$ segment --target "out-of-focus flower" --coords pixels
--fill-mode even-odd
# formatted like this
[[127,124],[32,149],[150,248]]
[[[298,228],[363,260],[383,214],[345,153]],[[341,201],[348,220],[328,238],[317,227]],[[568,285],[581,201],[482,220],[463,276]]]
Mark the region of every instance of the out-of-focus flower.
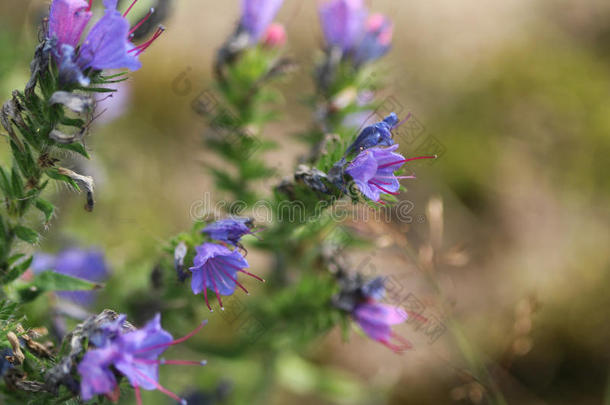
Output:
[[211,238],[215,240],[232,244],[234,246],[239,246],[240,241],[243,236],[248,234],[252,234],[253,223],[250,218],[231,217],[216,221],[206,226],[201,232],[207,234]]
[[344,56],[350,56],[356,64],[360,64],[373,61],[381,57],[390,49],[393,31],[393,26],[388,18],[380,14],[373,14],[368,17],[368,11],[363,0],[329,0],[321,4],[319,8],[319,14],[323,32],[328,47],[340,49]]
[[354,58],[357,63],[364,63],[373,61],[378,59],[385,55],[390,50],[393,33],[393,25],[388,18],[380,14],[373,14],[367,19],[365,35],[362,40],[354,52]]
[[380,122],[365,127],[360,133],[354,142],[350,145],[346,151],[346,156],[356,152],[360,152],[366,149],[377,146],[391,146],[393,142],[391,130],[398,124],[398,118],[395,113],[391,113]]
[[[200,330],[205,323],[201,324],[192,332],[182,338],[174,340],[170,333],[161,328],[159,313],[141,329],[125,333],[118,333],[112,339],[107,339],[104,346],[87,351],[77,368],[81,378],[81,396],[83,400],[87,401],[97,394],[111,395],[117,387],[117,382],[114,374],[113,368],[126,377],[135,389],[137,403],[141,405],[140,388],[147,390],[158,390],[182,404],[187,404],[185,401],[159,384],[159,365],[164,364],[193,365],[205,365],[206,361],[192,361],[166,360],[159,357],[168,347],[182,342],[190,338]],[[109,325],[109,330],[115,331],[116,327],[126,319],[122,316],[115,322]]]
[[142,67],[137,57],[152,44],[165,29],[161,26],[148,41],[136,46],[131,43],[130,36],[138,27],[152,15],[153,9],[138,23],[132,29],[126,18],[137,0],[133,1],[126,11],[122,14],[116,9],[118,0],[104,0],[105,14],[91,29],[77,51],[78,44],[84,28],[91,17],[90,13],[92,0],[88,3],[83,1],[71,0],[53,0],[50,12],[48,37],[54,41],[59,64],[60,77],[69,83],[76,81],[84,86],[88,85],[89,80],[84,73],[87,69],[99,70],[110,69],[122,69],[126,68],[134,71]]
[[267,29],[264,34],[262,40],[263,45],[269,48],[277,48],[281,47],[285,44],[286,40],[286,33],[285,29],[283,25],[278,23],[272,23]]
[[269,26],[272,22],[284,1],[282,0],[242,0],[242,17],[240,23],[240,28],[248,32],[252,44],[258,42],[263,36]]
[[383,344],[396,352],[400,352],[411,347],[410,343],[392,331],[392,325],[399,324],[407,320],[408,316],[403,309],[389,305],[380,303],[373,299],[370,299],[357,305],[352,312],[351,316],[366,334],[370,338]]
[[243,270],[249,266],[244,257],[236,250],[231,250],[224,246],[212,243],[204,243],[196,248],[196,255],[194,259],[194,265],[190,269],[192,273],[191,287],[194,294],[198,294],[203,291],[206,304],[211,311],[207,295],[207,289],[214,291],[222,309],[224,309],[222,302],[221,295],[228,296],[233,294],[237,286],[247,293],[249,292],[237,281],[237,273],[242,272],[259,280],[263,281],[260,277]]
[[347,52],[353,49],[361,39],[364,25],[366,20],[367,10],[364,4],[363,0],[333,0],[323,3],[319,8],[319,14],[324,35],[326,41],[329,46],[339,47],[343,52]]
[[[36,253],[32,262],[31,269],[35,274],[47,270],[52,270],[56,272],[94,282],[100,282],[104,280],[108,277],[109,272],[102,252],[95,249],[88,249],[70,248],[62,251],[56,255],[52,255],[44,253]],[[56,293],[61,297],[82,305],[91,305],[95,299],[97,293],[90,291],[60,291]]]

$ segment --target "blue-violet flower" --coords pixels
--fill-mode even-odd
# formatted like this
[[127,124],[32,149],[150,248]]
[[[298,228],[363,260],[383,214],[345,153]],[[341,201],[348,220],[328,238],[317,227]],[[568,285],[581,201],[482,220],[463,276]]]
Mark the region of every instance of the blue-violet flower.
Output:
[[247,293],[249,292],[237,280],[237,273],[242,272],[263,282],[264,280],[255,275],[248,272],[244,269],[250,266],[238,250],[231,250],[224,246],[212,243],[204,243],[196,248],[196,254],[193,265],[190,269],[192,273],[191,287],[194,294],[198,294],[203,291],[206,304],[211,311],[207,295],[207,290],[210,289],[215,293],[222,310],[224,308],[222,302],[221,295],[228,296],[233,294],[237,286]]
[[[104,394],[109,395],[116,390],[117,384],[113,368],[126,377],[134,388],[138,405],[142,404],[140,388],[147,390],[158,390],[182,404],[186,404],[185,401],[159,384],[159,365],[164,364],[193,365],[204,365],[206,361],[194,361],[166,360],[159,357],[168,347],[182,342],[190,338],[202,328],[205,322],[201,324],[193,331],[182,338],[174,340],[170,333],[161,328],[160,315],[158,314],[142,328],[131,332],[116,334],[113,339],[108,339],[103,347],[90,350],[86,353],[77,368],[81,378],[81,398],[86,401],[91,399],[95,394]],[[117,321],[108,326],[115,332]],[[125,318],[121,316],[118,321],[123,322]]]

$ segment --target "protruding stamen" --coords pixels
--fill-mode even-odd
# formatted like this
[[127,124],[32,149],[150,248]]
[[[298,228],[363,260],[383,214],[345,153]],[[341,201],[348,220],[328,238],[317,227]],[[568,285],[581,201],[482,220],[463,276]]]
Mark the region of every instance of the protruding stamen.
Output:
[[374,182],[370,181],[368,182],[373,185],[377,188],[385,193],[393,195],[398,195],[401,193],[397,192],[393,192],[386,189],[380,185]]
[[157,349],[174,345],[181,343],[191,338],[197,333],[207,324],[207,320],[203,320],[194,330],[183,337],[170,342],[152,346],[138,350],[134,353],[141,353]]
[[92,7],[92,4],[93,0],[89,0],[88,8],[86,10],[87,12],[91,11]]
[[125,18],[129,13],[133,7],[137,2],[139,0],[134,0],[131,4],[123,14],[122,16]]
[[262,282],[265,282],[265,280],[259,277],[232,264],[228,262],[221,259],[218,259],[218,260],[227,265],[243,273],[255,278],[256,279]]
[[136,400],[137,405],[143,405],[140,388],[138,385],[134,385]]
[[196,361],[184,360],[168,360],[164,358],[160,358],[159,360],[146,359],[138,358],[134,358],[135,361],[146,364],[169,365],[195,365],[202,366],[207,365],[207,360]]
[[158,390],[175,400],[181,403],[181,404],[185,403],[185,400],[179,397],[179,396],[162,386],[156,381],[145,374],[136,369],[134,369],[139,376],[152,383],[155,387]]
[[145,22],[151,17],[154,12],[154,8],[151,8],[147,14],[133,27],[131,29],[128,33],[129,34],[127,35],[131,37],[136,30]]
[[401,160],[388,163],[378,166],[378,169],[380,169],[399,164],[402,164],[410,161],[422,159],[435,159],[439,156],[435,155],[431,155],[433,156],[423,156],[406,159]]
[[129,50],[128,53],[135,52],[135,56],[139,55],[147,49],[165,30],[164,26],[160,26],[152,37],[152,38],[145,42]]

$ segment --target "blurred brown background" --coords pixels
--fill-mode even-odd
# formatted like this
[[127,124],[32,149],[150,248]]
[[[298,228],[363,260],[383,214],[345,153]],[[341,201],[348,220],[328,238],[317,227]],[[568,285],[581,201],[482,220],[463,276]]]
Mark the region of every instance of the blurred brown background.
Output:
[[[414,202],[413,216],[425,218],[410,224],[353,224],[378,242],[377,254],[352,257],[354,261],[396,279],[403,297],[417,298],[447,329],[437,341],[415,324],[399,326],[398,332],[412,341],[415,349],[399,357],[356,333],[348,344],[335,332],[316,344],[307,359],[287,356],[270,403],[387,404],[503,403],[516,404],[610,404],[610,294],[610,220],[610,2],[600,0],[386,1],[369,1],[371,9],[390,15],[395,23],[394,50],[379,64],[388,87],[379,97],[394,96],[442,146],[445,153],[432,165],[417,166],[418,180],[408,184],[409,192],[401,197]],[[232,29],[239,14],[239,1],[177,0],[165,33],[142,57],[144,68],[132,75],[124,91],[129,99],[124,115],[112,122],[95,127],[88,141],[94,160],[85,167],[98,180],[98,203],[93,215],[80,210],[81,198],[62,190],[62,210],[52,227],[71,237],[104,247],[115,270],[116,288],[128,295],[128,288],[146,283],[146,274],[161,241],[190,225],[190,207],[213,187],[201,164],[210,158],[199,139],[205,123],[191,111],[190,102],[211,83],[210,67],[215,51]],[[282,146],[268,154],[280,173],[260,187],[268,187],[292,171],[294,159],[306,149],[293,135],[309,125],[310,113],[301,102],[313,89],[309,74],[322,41],[314,1],[287,0],[278,18],[288,29],[287,53],[300,63],[300,71],[283,86],[287,107],[281,122],[269,127],[267,134]],[[5,100],[13,88],[22,88],[37,35],[37,24],[47,5],[42,1],[3,0],[0,6],[2,57],[0,61],[0,89]],[[178,375],[169,377],[186,387],[195,383]],[[254,266],[264,267],[266,258],[259,256]],[[137,10],[145,10],[149,4],[142,0]],[[482,392],[490,384],[498,392]]]

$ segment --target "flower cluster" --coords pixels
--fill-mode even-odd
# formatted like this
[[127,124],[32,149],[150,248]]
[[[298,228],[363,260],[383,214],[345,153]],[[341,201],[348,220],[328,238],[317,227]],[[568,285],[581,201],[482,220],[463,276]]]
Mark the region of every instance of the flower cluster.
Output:
[[359,151],[357,156],[349,162],[344,158],[336,164],[342,167],[345,166],[344,172],[350,176],[358,190],[370,200],[383,204],[380,196],[387,195],[397,195],[400,188],[399,179],[414,179],[414,175],[402,176],[396,176],[395,172],[401,169],[404,163],[414,160],[436,158],[436,156],[426,156],[406,158],[396,152],[399,146],[393,142],[391,130],[401,125],[395,113],[392,113],[382,121],[364,128],[353,143],[347,149],[345,155],[348,156]]
[[122,69],[126,68],[133,71],[138,70],[141,66],[138,56],[148,48],[165,30],[160,26],[150,39],[137,46],[131,42],[131,36],[153,13],[153,9],[138,23],[131,28],[126,18],[133,7],[138,0],[134,0],[122,15],[117,9],[118,0],[103,0],[105,10],[104,14],[93,26],[82,43],[80,43],[81,37],[93,14],[91,10],[93,0],[53,0],[50,10],[49,19],[48,39],[52,45],[54,55],[59,63],[59,77],[64,84],[78,83],[82,86],[86,86],[90,83],[89,72],[110,69]]
[[331,48],[340,49],[344,55],[351,57],[357,65],[376,60],[385,54],[390,49],[393,32],[393,24],[384,16],[380,14],[369,14],[363,0],[331,0],[322,4],[319,8],[319,14],[324,35],[327,45]]
[[[243,236],[252,233],[252,220],[241,218],[229,218],[210,224],[201,231],[222,244],[206,242],[195,248],[196,252],[193,265],[190,269],[192,273],[191,286],[194,295],[203,292],[206,304],[212,312],[207,293],[208,288],[215,293],[222,310],[224,309],[221,296],[229,296],[233,294],[237,286],[248,294],[247,289],[237,281],[237,273],[241,272],[255,278],[260,281],[265,281],[257,276],[245,270],[249,265],[245,258],[237,248],[241,246],[240,241]],[[233,249],[229,249],[228,245],[232,245]]]
[[159,314],[158,314],[141,329],[125,332],[123,327],[126,317],[122,314],[115,321],[102,326],[100,333],[90,342],[97,347],[90,350],[84,355],[77,368],[81,378],[80,390],[82,399],[86,401],[91,399],[96,395],[103,394],[116,401],[118,396],[118,387],[115,371],[127,378],[129,382],[134,388],[138,405],[142,404],[140,389],[151,390],[158,390],[184,405],[187,402],[159,384],[159,365],[165,364],[188,365],[205,365],[206,361],[195,361],[167,360],[159,357],[168,347],[185,341],[197,333],[205,325],[205,321],[189,334],[179,339],[174,340],[171,334],[161,327]]

